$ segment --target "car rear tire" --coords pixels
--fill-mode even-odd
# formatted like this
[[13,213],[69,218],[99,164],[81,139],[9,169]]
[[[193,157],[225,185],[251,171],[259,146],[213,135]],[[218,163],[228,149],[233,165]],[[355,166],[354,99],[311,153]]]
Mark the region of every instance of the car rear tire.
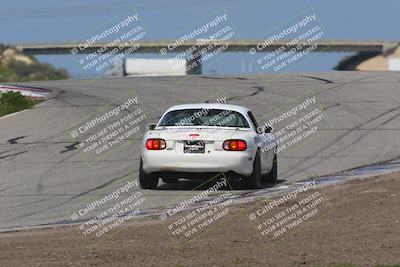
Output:
[[277,180],[277,173],[278,169],[277,164],[277,156],[275,153],[273,161],[273,165],[271,171],[266,175],[265,176],[263,180],[268,183],[275,183]]
[[248,187],[251,189],[257,189],[262,188],[262,184],[261,169],[261,165],[259,153],[257,150],[256,155],[253,164],[253,170],[252,174],[248,177],[247,176]]
[[142,166],[143,166],[142,160],[140,161],[139,180],[140,184],[143,189],[156,189],[158,184],[158,177],[154,176],[155,175],[145,173]]
[[178,182],[178,178],[172,177],[164,177],[166,178],[162,178],[162,181],[167,184],[176,183]]

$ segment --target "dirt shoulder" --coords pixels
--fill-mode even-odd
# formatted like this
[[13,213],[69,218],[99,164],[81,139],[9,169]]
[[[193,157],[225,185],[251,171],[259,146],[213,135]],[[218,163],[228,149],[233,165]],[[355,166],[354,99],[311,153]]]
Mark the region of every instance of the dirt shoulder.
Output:
[[[65,227],[56,229],[38,230],[0,234],[0,266],[87,266],[92,265],[111,266],[334,266],[347,263],[357,266],[393,265],[400,263],[400,173],[362,180],[352,181],[341,185],[331,186],[322,189],[325,198],[330,202],[329,211],[321,210],[322,215],[311,218],[300,226],[289,230],[289,234],[275,240],[266,242],[251,222],[248,215],[249,208],[254,207],[254,203],[233,206],[223,222],[197,238],[180,246],[175,246],[165,226],[157,219],[148,219],[138,222],[127,222],[123,229],[111,237],[89,249],[75,230],[70,227]],[[266,202],[259,202],[255,204],[263,207]]]

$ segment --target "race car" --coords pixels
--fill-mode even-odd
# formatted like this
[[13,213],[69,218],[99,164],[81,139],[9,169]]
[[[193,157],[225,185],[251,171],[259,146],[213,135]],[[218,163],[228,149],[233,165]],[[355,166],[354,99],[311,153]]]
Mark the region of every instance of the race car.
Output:
[[274,183],[277,178],[277,159],[276,150],[277,146],[272,127],[267,125],[259,126],[252,113],[248,108],[236,105],[213,103],[197,103],[172,106],[162,115],[157,124],[149,125],[143,139],[143,148],[140,161],[139,180],[143,189],[153,189],[157,188],[160,177],[164,183],[176,183],[180,178],[193,179],[206,179],[215,175],[223,173],[228,179],[241,179],[247,187],[255,189],[264,187],[266,183]]

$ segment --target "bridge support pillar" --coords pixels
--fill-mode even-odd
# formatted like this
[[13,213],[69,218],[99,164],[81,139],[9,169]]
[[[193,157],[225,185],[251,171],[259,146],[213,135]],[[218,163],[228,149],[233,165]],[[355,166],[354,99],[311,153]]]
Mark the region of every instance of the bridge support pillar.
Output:
[[202,73],[202,53],[200,49],[198,48],[197,47],[187,59],[186,62],[186,73],[189,75],[201,75]]

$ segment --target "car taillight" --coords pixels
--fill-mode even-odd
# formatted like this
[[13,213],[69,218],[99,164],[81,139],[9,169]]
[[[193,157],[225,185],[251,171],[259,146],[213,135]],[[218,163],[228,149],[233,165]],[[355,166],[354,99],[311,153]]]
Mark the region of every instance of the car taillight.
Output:
[[246,141],[242,140],[237,140],[231,139],[233,140],[228,140],[224,141],[223,146],[222,146],[224,150],[233,151],[243,151],[247,149],[247,145]]
[[146,148],[149,150],[161,150],[166,148],[166,144],[165,140],[161,139],[148,139],[146,142]]

